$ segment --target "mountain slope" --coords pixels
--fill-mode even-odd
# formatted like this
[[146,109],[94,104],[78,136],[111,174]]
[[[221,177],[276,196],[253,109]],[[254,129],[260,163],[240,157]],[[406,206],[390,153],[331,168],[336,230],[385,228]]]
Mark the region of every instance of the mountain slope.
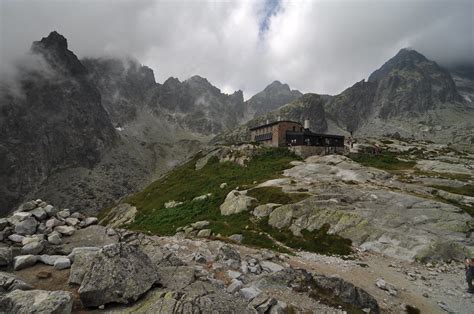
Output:
[[13,89],[3,88],[0,97],[0,191],[0,215],[8,210],[10,205],[19,201],[27,192],[36,187],[51,174],[63,168],[73,166],[91,167],[97,164],[105,150],[117,142],[117,136],[107,114],[102,105],[100,92],[87,80],[87,71],[74,54],[67,47],[66,39],[54,31],[48,36],[32,44],[31,52],[46,60],[47,66],[44,71],[34,70],[22,70],[18,84],[21,89],[21,94],[15,93]]
[[282,106],[287,104],[296,99],[302,96],[303,94],[297,90],[291,90],[288,84],[283,84],[278,81],[274,81],[269,85],[262,91],[258,93],[246,101],[247,108],[251,116],[255,117],[263,114],[277,109]]

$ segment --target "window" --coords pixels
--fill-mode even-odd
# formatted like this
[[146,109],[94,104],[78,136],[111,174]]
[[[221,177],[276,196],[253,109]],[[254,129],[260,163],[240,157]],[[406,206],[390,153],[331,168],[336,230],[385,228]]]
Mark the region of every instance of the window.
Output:
[[296,130],[296,127],[294,125],[293,127],[293,132],[297,131]]

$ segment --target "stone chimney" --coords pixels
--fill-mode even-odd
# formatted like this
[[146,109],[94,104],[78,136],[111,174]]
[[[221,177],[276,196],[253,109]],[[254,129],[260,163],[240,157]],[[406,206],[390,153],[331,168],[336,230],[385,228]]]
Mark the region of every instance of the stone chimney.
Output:
[[305,129],[309,130],[310,128],[310,123],[309,119],[305,119],[304,122],[304,129]]
[[278,116],[278,121],[281,121],[281,116]]
[[267,119],[265,124],[269,124],[269,119]]

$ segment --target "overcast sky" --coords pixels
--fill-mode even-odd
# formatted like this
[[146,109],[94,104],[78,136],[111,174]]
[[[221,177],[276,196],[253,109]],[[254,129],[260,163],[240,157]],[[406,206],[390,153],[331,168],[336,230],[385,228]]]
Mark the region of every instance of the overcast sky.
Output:
[[454,0],[371,1],[367,0],[287,1],[283,0],[241,1],[73,0],[0,0],[0,65],[3,73],[15,60],[29,49],[32,41],[37,40],[56,30],[68,39],[69,48],[80,57],[111,55],[119,56],[130,55],[154,70],[156,81],[161,83],[171,76],[184,80],[195,74],[201,75],[226,93],[239,89],[243,90],[246,98],[259,91],[274,80],[279,80],[300,91],[335,94],[365,78],[403,47],[411,47],[442,64],[474,61],[474,1]]

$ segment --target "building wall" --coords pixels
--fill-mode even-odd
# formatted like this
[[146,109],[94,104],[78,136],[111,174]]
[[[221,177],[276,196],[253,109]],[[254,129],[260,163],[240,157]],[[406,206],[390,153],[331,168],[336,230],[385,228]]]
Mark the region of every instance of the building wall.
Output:
[[276,127],[273,134],[273,146],[287,146],[286,143],[286,131],[302,131],[302,125],[298,123],[290,122],[282,122],[274,126]]

